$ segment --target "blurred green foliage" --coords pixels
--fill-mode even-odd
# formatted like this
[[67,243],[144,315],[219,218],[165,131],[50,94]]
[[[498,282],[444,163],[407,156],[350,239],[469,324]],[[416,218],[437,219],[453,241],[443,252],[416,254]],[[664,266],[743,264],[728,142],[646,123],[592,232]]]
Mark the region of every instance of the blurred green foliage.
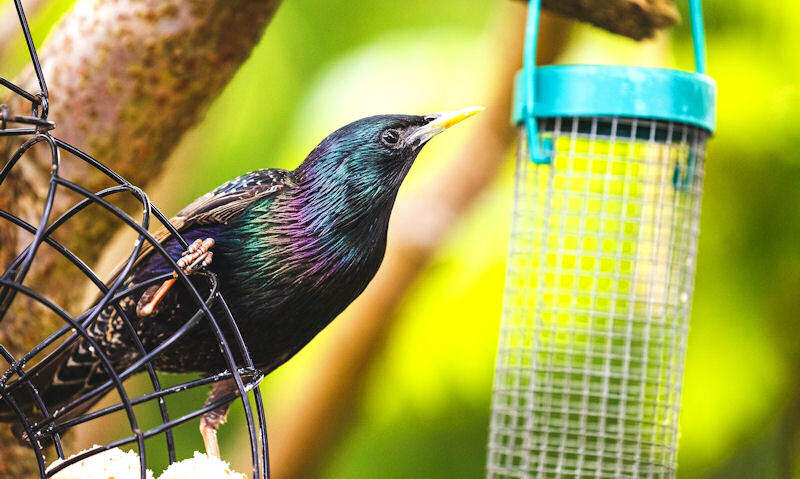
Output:
[[[800,3],[786,1],[706,0],[709,69],[719,86],[718,132],[709,145],[696,286],[683,392],[679,478],[800,478],[800,367],[798,315],[800,308],[800,127]],[[502,0],[453,1],[286,0],[250,59],[176,153],[178,165],[194,170],[165,200],[171,211],[235,175],[260,167],[294,167],[325,134],[356,117],[383,112],[429,112],[487,102],[498,62],[489,27]],[[399,320],[380,359],[369,365],[369,381],[347,431],[315,478],[483,478],[494,355],[499,325],[512,192],[511,148],[504,172],[455,231],[399,308]],[[639,45],[584,26],[574,29],[564,61],[588,63],[632,63],[692,67],[689,27],[684,21],[665,42]],[[468,136],[482,133],[466,125],[438,139],[423,152],[402,194],[409,194],[451,156]],[[304,375],[330,334],[323,333],[315,343],[266,381],[267,405],[280,403],[282,390]],[[32,24],[37,40],[72,1],[52,0]],[[25,53],[0,58],[3,65],[23,66]],[[242,421],[238,407],[231,422]],[[185,443],[183,453],[198,445]]]

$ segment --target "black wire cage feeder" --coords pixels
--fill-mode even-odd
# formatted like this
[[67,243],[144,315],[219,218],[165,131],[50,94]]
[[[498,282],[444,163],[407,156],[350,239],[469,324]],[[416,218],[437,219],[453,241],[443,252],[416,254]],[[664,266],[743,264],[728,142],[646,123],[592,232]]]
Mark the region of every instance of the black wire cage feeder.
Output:
[[[186,248],[188,244],[141,190],[86,153],[50,134],[56,125],[48,117],[48,89],[20,0],[14,1],[39,89],[35,94],[1,77],[0,85],[11,92],[15,104],[30,104],[30,114],[0,105],[0,137],[16,136],[21,144],[0,166],[0,221],[16,231],[16,242],[1,240],[0,249],[9,260],[0,278],[0,327],[19,310],[52,316],[61,327],[54,331],[24,331],[32,335],[42,334],[42,341],[25,353],[1,343],[0,397],[15,414],[17,425],[32,450],[41,478],[51,477],[74,463],[116,447],[136,445],[141,479],[147,479],[148,453],[168,456],[169,464],[177,462],[174,429],[228,402],[242,401],[251,456],[253,479],[270,477],[265,416],[258,385],[263,376],[255,367],[211,271],[192,277],[191,282],[149,230],[154,226],[163,227]],[[95,348],[108,380],[56,412],[31,381],[33,372],[47,361],[48,355],[81,340],[94,344],[88,331],[104,309],[115,308],[139,354],[130,366],[117,371],[101,348]],[[162,282],[174,276],[192,295],[197,311],[178,330],[150,349],[146,348],[119,303],[134,290]],[[121,273],[104,282],[71,248],[69,240],[77,234],[63,235],[78,216],[106,214],[136,236],[132,249],[125,253]],[[228,370],[211,376],[184,380],[178,384],[162,387],[152,359],[177,344],[202,321],[215,333]],[[88,309],[76,312],[48,297],[46,287],[28,280],[40,256],[54,258],[79,271],[98,298]],[[127,426],[117,438],[68,458],[61,437],[68,428],[104,421],[113,414],[124,416]],[[50,168],[38,186],[44,194],[42,203],[34,206],[35,219],[13,212],[17,197],[7,180],[21,169],[35,168],[44,151]],[[168,403],[190,390],[224,380],[234,380],[237,392],[191,412],[171,413]],[[129,285],[122,282],[144,247],[151,247],[171,263],[175,273],[158,276],[141,284]],[[94,192],[64,172],[75,170],[76,163],[85,172],[101,176],[110,186]],[[64,419],[60,413],[80,407],[81,401],[95,401],[99,396],[119,396],[113,404]],[[147,391],[135,394],[122,382],[139,373],[146,373]],[[35,415],[23,411],[18,399],[22,396],[33,397],[37,410]],[[48,468],[45,451],[52,445],[61,462]],[[120,204],[136,205],[137,215],[128,214]],[[90,229],[79,240],[92,241]],[[74,294],[82,294],[82,285],[77,284]],[[156,411],[144,418],[143,410]],[[154,437],[162,437],[163,441],[146,441]]]

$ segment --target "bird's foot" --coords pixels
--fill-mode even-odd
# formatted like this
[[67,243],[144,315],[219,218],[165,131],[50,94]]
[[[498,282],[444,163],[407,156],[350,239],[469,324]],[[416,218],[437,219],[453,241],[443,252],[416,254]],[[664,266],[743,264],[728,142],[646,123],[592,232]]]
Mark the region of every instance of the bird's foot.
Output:
[[[177,262],[178,267],[187,275],[191,275],[201,268],[207,267],[211,264],[213,257],[213,252],[209,250],[215,243],[214,238],[208,238],[204,239],[197,239],[182,253],[181,257]],[[154,286],[145,291],[137,304],[137,315],[140,317],[147,317],[156,313],[165,296],[177,279],[177,273],[173,273],[173,277],[167,280],[159,286]]]
[[[220,452],[217,439],[217,431],[220,425],[226,423],[230,403],[226,402],[203,414],[200,423],[200,431],[204,442],[207,455],[220,458]],[[236,384],[232,379],[227,379],[212,384],[211,392],[204,404],[208,406],[231,394],[238,395]]]
[[207,238],[202,240],[200,239],[195,240],[182,255],[182,256],[177,262],[178,267],[188,276],[200,268],[210,266],[214,254],[209,249],[214,246],[215,242],[213,238]]
[[200,430],[204,443],[207,455],[221,459],[217,436],[217,431],[220,425],[225,422],[226,415],[219,416],[215,411],[211,411],[202,416],[200,424]]

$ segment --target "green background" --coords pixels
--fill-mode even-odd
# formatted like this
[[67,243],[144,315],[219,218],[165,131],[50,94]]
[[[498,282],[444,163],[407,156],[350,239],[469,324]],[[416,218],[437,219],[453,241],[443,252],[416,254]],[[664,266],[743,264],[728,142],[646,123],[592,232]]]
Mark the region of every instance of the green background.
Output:
[[[800,478],[800,396],[798,312],[800,308],[800,69],[800,2],[747,0],[706,0],[709,70],[719,86],[718,132],[709,144],[694,305],[685,370],[678,478]],[[497,54],[491,27],[503,0],[408,0],[401,2],[362,0],[286,0],[247,63],[209,111],[204,123],[186,137],[176,153],[178,165],[191,165],[195,172],[169,196],[158,194],[155,200],[170,213],[227,179],[258,167],[295,167],[321,138],[337,127],[359,117],[382,112],[424,113],[488,102],[496,80]],[[327,454],[318,478],[483,478],[493,366],[502,298],[505,259],[512,204],[512,145],[503,172],[449,238],[402,303],[385,349],[367,368],[368,380],[344,435]],[[665,38],[642,45],[582,25],[573,29],[562,62],[639,64],[691,68],[691,42],[686,21]],[[409,195],[431,175],[437,173],[468,137],[482,133],[468,125],[442,136],[422,153],[401,194]],[[282,393],[309,370],[328,336],[324,332],[318,341],[263,383],[268,406],[281,403]],[[33,18],[32,28],[38,41],[72,1],[52,0]],[[26,63],[22,43],[4,46],[0,63],[4,76]],[[235,408],[231,429],[241,420],[241,407]],[[223,451],[236,439],[223,433]],[[470,158],[463,157],[463,170],[469,170]],[[182,453],[199,446],[183,444]]]

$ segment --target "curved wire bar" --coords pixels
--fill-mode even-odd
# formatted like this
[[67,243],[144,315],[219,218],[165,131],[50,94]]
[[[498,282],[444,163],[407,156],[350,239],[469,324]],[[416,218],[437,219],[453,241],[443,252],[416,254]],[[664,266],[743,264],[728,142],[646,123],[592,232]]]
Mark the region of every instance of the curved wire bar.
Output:
[[[148,198],[141,190],[124,185],[116,187],[109,188],[98,193],[97,196],[101,198],[119,192],[130,192],[143,204],[143,217],[141,223],[145,229],[149,224],[150,206]],[[112,307],[122,320],[125,326],[129,331],[134,340],[134,345],[140,354],[146,354],[144,347],[124,309],[116,302],[111,302]],[[46,231],[46,238],[50,240],[50,235],[69,218],[92,203],[91,198],[87,198],[76,205],[55,221]],[[88,268],[84,269],[79,266],[81,270],[100,290],[102,294],[109,295],[109,290],[101,280]],[[148,363],[145,366],[152,386],[156,392],[161,388],[158,378],[152,365]],[[139,255],[142,245],[142,239],[140,235],[129,258],[126,270],[130,267]],[[171,431],[167,431],[166,437],[170,459],[174,462],[174,439]],[[164,400],[159,397],[159,408],[163,421],[169,421],[169,417]],[[62,348],[70,345],[72,341],[68,340],[63,343]],[[62,184],[67,181],[59,178],[56,183]],[[77,259],[70,253],[69,259]],[[81,266],[85,266],[84,262],[80,262]],[[48,338],[48,342],[56,339]],[[28,360],[27,355],[22,361]]]
[[[36,144],[48,144],[51,166],[47,189],[38,222],[34,224],[8,211],[0,209],[0,218],[32,238],[0,276],[0,323],[18,295],[34,301],[65,323],[18,359],[0,343],[0,355],[10,366],[0,377],[0,397],[16,416],[31,445],[42,478],[50,477],[66,467],[90,456],[118,446],[135,443],[140,456],[140,477],[146,479],[146,456],[145,439],[164,433],[170,464],[176,460],[172,429],[222,405],[241,398],[249,437],[254,478],[270,478],[266,422],[262,398],[258,386],[264,375],[254,365],[238,327],[218,288],[216,277],[208,271],[192,277],[203,281],[190,281],[163,246],[149,231],[151,222],[159,223],[184,249],[189,245],[161,211],[151,204],[146,194],[112,170],[83,151],[50,135],[56,124],[47,118],[49,111],[49,92],[20,0],[13,0],[39,87],[39,92],[31,92],[0,76],[0,85],[31,104],[31,115],[11,113],[6,105],[0,105],[0,137],[29,137],[0,168],[0,187],[12,170]],[[169,273],[123,288],[123,284],[148,242],[153,254],[161,255],[171,266],[179,282],[186,288],[197,310],[182,326],[157,346],[147,351],[119,302],[135,293],[174,275]],[[138,236],[118,273],[106,283],[85,262],[52,234],[90,205],[99,205]],[[80,340],[94,348],[107,381],[52,412],[32,381],[33,375],[51,362],[54,356]],[[178,341],[202,320],[207,320],[215,336],[228,369],[224,372],[162,389],[152,360]],[[100,292],[92,307],[75,317],[33,287],[23,284],[43,243],[73,266]],[[67,429],[124,410],[132,434],[65,460],[61,436]],[[133,345],[139,356],[133,364],[121,371],[115,369],[112,362],[86,329],[108,308],[113,308],[133,338]],[[167,396],[223,380],[234,380],[236,392],[175,419],[170,419],[165,400]],[[58,174],[63,152],[103,174],[117,185],[94,193]],[[161,425],[145,430],[141,429],[133,407],[156,400],[161,416]],[[146,370],[153,392],[131,397],[122,383],[131,376]],[[119,395],[120,402],[91,412],[67,416],[90,401],[94,401],[113,390]],[[115,195],[131,195],[142,207],[141,218],[135,219],[107,199]],[[60,206],[55,205],[56,193],[61,188],[83,197],[52,220]],[[46,439],[51,440],[62,463],[47,469],[44,453]],[[24,410],[17,396],[23,393],[31,396],[39,412],[34,418]],[[251,392],[255,402],[255,416],[249,400]],[[39,356],[49,350],[50,354],[36,362]]]

